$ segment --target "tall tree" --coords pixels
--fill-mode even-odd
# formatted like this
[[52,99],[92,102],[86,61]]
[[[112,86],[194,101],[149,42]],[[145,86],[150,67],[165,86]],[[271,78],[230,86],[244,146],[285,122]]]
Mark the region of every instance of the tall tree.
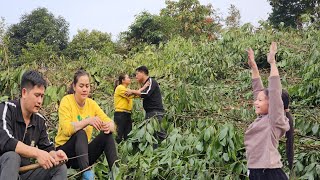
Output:
[[109,53],[114,51],[114,44],[111,39],[111,35],[110,34],[95,30],[90,31],[86,29],[78,31],[78,34],[74,36],[72,40],[69,44],[67,50],[67,55],[74,59],[76,59],[82,56],[83,57],[87,58],[90,52],[94,51],[97,52],[102,52]]
[[56,18],[56,17],[45,8],[38,8],[34,10],[29,14],[26,14],[21,17],[20,22],[9,27],[7,34],[9,40],[8,45],[9,50],[12,54],[16,56],[20,56],[22,52],[22,49],[27,48],[27,43],[35,44],[39,43],[43,40],[46,44],[52,47],[55,52],[58,52],[65,49],[67,47],[68,39],[68,29],[69,25],[64,18],[60,16]]
[[178,32],[176,32],[184,37],[189,37],[203,35],[203,34],[212,36],[214,33],[218,32],[221,28],[220,19],[217,15],[211,4],[205,5],[200,4],[199,0],[186,0],[172,1],[168,0],[166,3],[166,8],[161,10],[161,16],[167,16],[172,18],[175,23]]
[[5,21],[3,17],[1,17],[0,20],[0,45],[3,41],[3,39],[5,32]]
[[173,1],[167,0],[165,8],[161,9],[160,15],[154,15],[147,12],[143,12],[138,15],[137,16],[133,24],[130,26],[128,31],[121,33],[120,42],[125,45],[127,50],[129,50],[133,47],[140,47],[136,45],[143,43],[152,44],[158,44],[161,42],[165,42],[174,36],[181,36],[187,38],[193,37],[198,38],[202,36],[206,36],[210,39],[216,39],[217,34],[221,28],[220,19],[217,15],[211,4],[205,5],[200,4],[199,0],[185,0]]
[[166,23],[161,17],[157,15],[153,15],[148,12],[144,11],[137,15],[135,20],[133,24],[129,26],[129,30],[123,33],[123,38],[124,36],[125,41],[132,45],[135,45],[141,43],[154,44],[158,44],[166,39],[167,39],[166,28],[163,27],[167,24]]
[[272,7],[272,12],[269,17],[269,19],[274,26],[277,27],[282,21],[286,27],[301,28],[302,26],[301,16],[304,14],[310,14],[311,16],[311,22],[319,21],[320,16],[319,7],[319,0],[269,0],[270,4]]
[[240,21],[241,17],[240,12],[236,7],[235,5],[231,4],[229,8],[228,9],[228,13],[229,13],[225,21],[227,27],[230,28],[235,28],[240,26]]
[[5,20],[2,16],[0,19],[0,63],[3,62],[7,62],[8,60],[7,52],[7,48],[5,44],[5,30],[6,32]]

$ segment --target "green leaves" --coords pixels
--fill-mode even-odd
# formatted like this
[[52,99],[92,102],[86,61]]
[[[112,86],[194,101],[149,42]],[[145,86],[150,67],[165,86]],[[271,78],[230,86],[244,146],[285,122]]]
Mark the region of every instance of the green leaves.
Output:
[[229,161],[229,158],[228,153],[223,153],[223,156],[222,156],[225,161]]
[[144,137],[146,130],[145,128],[141,128],[138,132],[134,137],[137,139],[142,139],[140,138]]
[[0,98],[0,102],[2,102],[7,101],[9,97],[7,96],[3,96],[1,97]]
[[208,128],[205,130],[204,139],[206,142],[209,140],[211,135],[211,130],[213,129]]
[[154,129],[151,124],[152,123],[148,123],[147,125],[147,129],[150,134],[153,135],[154,133]]
[[[141,132],[145,132],[145,136],[138,140],[134,138],[130,138],[123,147],[127,151],[133,142],[137,144],[138,151],[135,150],[131,151],[129,156],[123,156],[121,161],[125,162],[122,167],[128,167],[125,169],[120,169],[121,174],[130,174],[136,178],[141,174],[147,174],[149,178],[171,177],[171,173],[175,173],[175,177],[182,178],[197,178],[198,171],[205,173],[208,178],[212,178],[215,171],[221,171],[218,176],[231,178],[236,177],[240,174],[245,173],[246,169],[246,162],[239,162],[239,159],[244,159],[243,154],[243,149],[236,149],[243,146],[240,144],[234,145],[233,142],[243,141],[238,135],[239,134],[233,132],[234,129],[232,125],[227,123],[222,126],[220,123],[216,123],[209,119],[207,120],[202,120],[195,123],[190,122],[188,125],[189,129],[188,130],[184,130],[178,127],[173,127],[172,130],[168,131],[168,137],[160,144],[158,144],[158,148],[153,149],[151,145],[154,144],[154,137],[151,133],[153,128],[151,125],[154,121],[143,122],[135,126],[140,128],[138,129],[134,129],[130,136],[135,137],[140,136]],[[221,146],[219,136],[220,134],[225,134],[223,141],[225,142],[225,146]],[[232,169],[236,169],[236,173],[231,170],[227,170],[229,165],[236,162],[237,162]],[[217,149],[215,145],[216,140],[220,147]],[[139,167],[135,166],[139,160]]]
[[196,146],[196,149],[200,152],[204,151],[203,150],[203,146],[202,142],[198,142]]
[[318,133],[319,129],[319,124],[315,124],[312,128],[312,133],[314,134]]
[[48,86],[45,92],[44,102],[43,105],[46,106],[52,103],[56,103],[57,104],[62,98],[66,93],[66,89],[65,86],[58,87],[56,86]]
[[219,138],[220,141],[224,140],[228,132],[228,127],[227,126],[223,126],[222,130],[220,131]]
[[95,176],[99,179],[105,179],[105,177],[109,172],[108,166],[107,168],[103,163],[99,162],[101,163],[97,163],[94,167]]
[[153,143],[151,135],[147,132],[146,135],[146,139],[151,145]]
[[155,168],[152,172],[152,177],[156,177],[157,176],[159,172],[158,168]]

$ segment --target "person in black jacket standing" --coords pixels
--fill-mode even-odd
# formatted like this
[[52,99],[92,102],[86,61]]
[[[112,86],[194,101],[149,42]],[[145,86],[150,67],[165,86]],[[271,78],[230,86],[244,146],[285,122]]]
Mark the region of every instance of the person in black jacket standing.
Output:
[[[20,179],[35,179],[40,180],[51,179],[56,180],[67,179],[67,169],[66,165],[59,165],[59,161],[67,160],[67,155],[61,150],[57,151],[56,152],[52,142],[49,141],[44,117],[40,114],[38,112],[42,104],[46,86],[46,82],[38,72],[34,71],[28,71],[23,74],[21,82],[21,98],[16,101],[1,102],[0,107],[0,180],[17,180],[20,176]],[[22,174],[19,174],[19,170],[20,166],[28,165],[31,163],[29,158],[35,158],[37,162],[42,168],[28,171]]]
[[[161,93],[159,85],[156,80],[152,79],[154,78],[149,77],[149,72],[147,67],[145,66],[141,66],[136,69],[136,78],[138,82],[144,85],[148,82],[150,84],[146,89],[141,92],[137,90],[128,90],[127,93],[128,95],[133,94],[140,96],[143,100],[143,107],[146,113],[146,115],[145,119],[149,119],[153,117],[157,118],[160,124],[162,120],[164,115],[164,110],[163,106]],[[156,132],[157,139],[161,141],[166,138],[166,134],[162,129],[160,132]]]

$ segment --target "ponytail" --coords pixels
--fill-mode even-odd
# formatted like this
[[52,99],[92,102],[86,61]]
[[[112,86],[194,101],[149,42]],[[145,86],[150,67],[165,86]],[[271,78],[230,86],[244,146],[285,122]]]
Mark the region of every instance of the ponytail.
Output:
[[286,112],[286,116],[289,120],[290,129],[286,132],[286,152],[289,168],[291,171],[293,167],[294,151],[294,133],[293,120],[292,116],[290,112]]
[[73,83],[71,83],[67,92],[67,94],[74,94],[75,92],[73,87]]
[[119,80],[115,80],[114,83],[114,93],[117,87],[120,83],[119,84]]
[[121,84],[122,84],[122,83],[126,76],[126,74],[120,74],[117,80],[115,80],[114,87],[114,91],[115,91],[117,86]]
[[294,131],[293,122],[293,118],[290,112],[289,111],[289,106],[290,100],[289,93],[285,90],[283,88],[282,93],[282,99],[286,116],[288,118],[289,122],[290,128],[286,133],[286,154],[288,162],[289,168],[291,171],[293,167],[294,151]]

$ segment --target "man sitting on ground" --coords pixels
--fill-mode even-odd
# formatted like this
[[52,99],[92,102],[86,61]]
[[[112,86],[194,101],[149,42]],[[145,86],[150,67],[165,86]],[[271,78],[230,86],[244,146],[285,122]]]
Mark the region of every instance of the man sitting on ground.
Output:
[[[61,161],[67,160],[67,156],[62,150],[56,151],[52,142],[49,141],[44,117],[40,114],[38,112],[42,105],[46,86],[46,82],[38,72],[34,71],[29,71],[23,74],[21,82],[21,99],[14,101],[2,102],[0,105],[0,180],[17,180],[20,176],[21,180],[28,179],[47,180],[45,179],[60,180],[67,179],[67,169],[66,165],[59,165],[60,160]],[[19,170],[20,166],[24,166],[30,164],[30,158],[35,158],[37,162],[42,168],[31,170],[21,174],[19,174]]]

